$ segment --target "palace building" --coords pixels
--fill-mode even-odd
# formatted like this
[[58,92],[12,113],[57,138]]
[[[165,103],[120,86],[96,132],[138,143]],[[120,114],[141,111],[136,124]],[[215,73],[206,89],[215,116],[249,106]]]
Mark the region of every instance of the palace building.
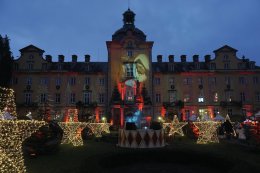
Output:
[[260,110],[260,67],[255,65],[255,62],[244,57],[238,58],[236,54],[237,50],[227,45],[214,50],[215,56],[206,55],[202,61],[199,55],[193,55],[193,62],[188,62],[186,55],[181,55],[180,61],[173,55],[169,55],[167,63],[163,61],[161,55],[157,55],[157,62],[152,62],[152,55],[153,41],[147,41],[145,33],[135,26],[135,14],[129,8],[123,15],[123,26],[112,35],[112,40],[106,42],[108,54],[108,62],[92,62],[90,55],[85,55],[85,62],[79,62],[76,55],[72,55],[71,62],[66,62],[64,55],[59,55],[57,62],[52,61],[52,55],[44,55],[44,50],[32,45],[22,48],[20,57],[14,61],[12,87],[15,91],[18,115],[26,114],[30,111],[35,118],[59,118],[63,120],[68,117],[84,121],[90,117],[94,117],[96,121],[101,121],[102,117],[106,117],[113,125],[122,126],[126,122],[136,122],[138,126],[144,126],[159,117],[170,119],[176,114],[181,120],[188,120],[193,116],[203,119],[212,118],[219,114],[223,116],[229,114],[231,118],[237,116],[249,116]]

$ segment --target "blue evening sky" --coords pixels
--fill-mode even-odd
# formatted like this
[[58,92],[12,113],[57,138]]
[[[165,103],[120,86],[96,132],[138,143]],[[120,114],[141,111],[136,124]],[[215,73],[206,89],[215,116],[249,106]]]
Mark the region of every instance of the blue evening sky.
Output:
[[[204,55],[209,54],[214,55],[212,51],[226,44],[238,50],[238,58],[245,54],[245,57],[255,61],[260,65],[260,0],[130,0],[130,7],[136,14],[136,26],[146,33],[148,41],[154,41],[153,56],[153,60],[156,60],[156,55],[161,54],[164,56],[164,61],[166,61],[169,54],[174,54],[176,61],[180,61],[179,55],[187,54],[189,62],[193,54],[200,54],[200,61],[204,60]],[[31,44],[45,50],[45,55],[49,54],[53,56],[53,60],[56,61],[59,54],[65,55],[66,59],[70,61],[72,53],[78,55],[78,60],[83,61],[84,54],[91,54],[91,61],[107,61],[107,51],[105,42],[111,40],[113,33],[123,25],[122,20],[122,13],[128,9],[128,0],[0,0],[0,33],[2,36],[6,34],[11,38],[11,49],[15,57],[20,56],[19,49]]]

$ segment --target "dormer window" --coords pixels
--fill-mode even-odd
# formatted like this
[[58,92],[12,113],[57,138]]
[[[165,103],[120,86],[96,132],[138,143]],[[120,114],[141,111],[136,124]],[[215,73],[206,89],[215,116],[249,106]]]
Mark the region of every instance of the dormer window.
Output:
[[58,64],[58,70],[62,70],[62,64]]
[[228,61],[229,57],[228,55],[224,55],[223,59],[224,61]]
[[230,64],[228,63],[224,63],[224,69],[227,69],[225,70],[230,69]]
[[127,46],[128,48],[132,48],[133,46],[133,42],[132,41],[128,41]]
[[33,59],[35,57],[32,55],[33,54],[29,55],[29,59]]
[[213,70],[217,69],[216,68],[216,64],[215,63],[211,63],[210,65],[210,69]]

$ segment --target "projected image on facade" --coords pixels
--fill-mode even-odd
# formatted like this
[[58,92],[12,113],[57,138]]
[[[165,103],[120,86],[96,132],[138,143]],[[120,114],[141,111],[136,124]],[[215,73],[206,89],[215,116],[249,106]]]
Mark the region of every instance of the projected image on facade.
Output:
[[149,62],[147,56],[144,54],[139,54],[133,61],[129,61],[129,58],[123,58],[123,59],[126,63],[123,64],[122,68],[121,77],[124,78],[132,78],[139,81],[139,82],[143,82],[147,80],[147,77],[149,69]]

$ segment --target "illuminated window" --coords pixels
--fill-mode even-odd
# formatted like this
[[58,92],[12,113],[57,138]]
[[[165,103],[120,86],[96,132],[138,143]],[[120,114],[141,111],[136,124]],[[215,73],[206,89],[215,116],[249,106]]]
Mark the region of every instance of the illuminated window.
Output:
[[46,93],[41,93],[40,98],[40,103],[45,103],[47,101],[47,97]]
[[203,101],[204,103],[204,98],[205,97],[201,96],[198,98],[198,102],[202,103]]
[[31,102],[31,93],[25,93],[25,102],[26,104],[30,104]]
[[169,101],[171,102],[175,102],[176,100],[176,92],[170,92],[169,95]]
[[217,102],[218,102],[218,93],[215,92],[214,95],[214,100],[212,101]]
[[61,102],[61,94],[60,93],[56,93],[55,96],[55,103],[58,104]]
[[75,93],[71,93],[70,96],[70,103],[73,104],[76,102],[76,94]]
[[156,103],[160,103],[161,101],[161,94],[160,93],[156,93],[156,98],[155,99]]
[[91,100],[91,92],[84,92],[84,99],[83,97],[84,101],[84,104],[90,104]]
[[99,103],[104,103],[105,98],[105,94],[103,93],[99,93],[99,99],[98,97]]

